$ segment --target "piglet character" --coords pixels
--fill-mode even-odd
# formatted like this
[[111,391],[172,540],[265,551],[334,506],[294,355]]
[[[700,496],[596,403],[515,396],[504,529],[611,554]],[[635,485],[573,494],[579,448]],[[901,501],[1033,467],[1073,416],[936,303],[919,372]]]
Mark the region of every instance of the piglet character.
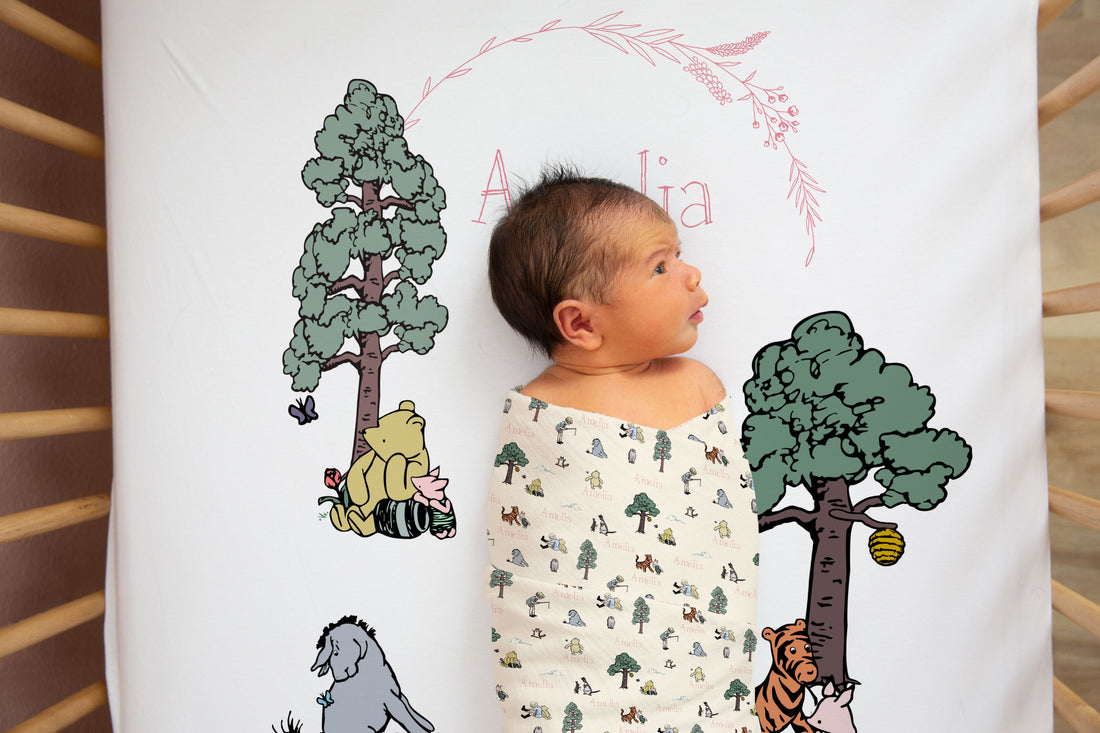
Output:
[[808,717],[808,721],[815,731],[822,733],[857,733],[852,714],[848,706],[853,698],[854,687],[850,686],[838,693],[830,680],[824,687],[822,700],[812,714]]

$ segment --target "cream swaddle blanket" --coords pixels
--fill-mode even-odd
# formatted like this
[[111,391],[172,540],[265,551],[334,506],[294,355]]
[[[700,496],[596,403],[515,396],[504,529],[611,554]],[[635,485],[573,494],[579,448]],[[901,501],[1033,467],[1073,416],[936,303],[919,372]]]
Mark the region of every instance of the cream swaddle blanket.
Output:
[[507,731],[568,730],[590,726],[593,730],[616,729],[621,723],[647,723],[665,730],[758,730],[752,707],[752,655],[756,648],[757,522],[751,477],[736,436],[725,422],[729,398],[700,416],[665,431],[627,423],[603,415],[552,405],[512,391],[506,402],[488,505],[488,526],[491,567],[487,570],[486,593],[492,604],[494,662],[498,697],[505,712]]

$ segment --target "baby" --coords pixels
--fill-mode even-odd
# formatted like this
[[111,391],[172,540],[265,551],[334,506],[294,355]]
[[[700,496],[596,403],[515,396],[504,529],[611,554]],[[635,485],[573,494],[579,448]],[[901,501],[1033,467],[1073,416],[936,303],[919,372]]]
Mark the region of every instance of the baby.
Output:
[[522,194],[494,229],[490,243],[489,273],[493,299],[506,321],[552,360],[550,367],[506,400],[488,507],[491,567],[487,570],[486,594],[492,605],[497,694],[505,715],[505,730],[528,733],[548,717],[554,729],[615,730],[625,723],[691,731],[719,714],[723,729],[758,731],[751,695],[755,630],[757,527],[749,468],[725,423],[731,402],[717,376],[700,362],[680,356],[695,344],[707,301],[699,270],[683,261],[675,225],[657,204],[627,186],[558,169]]

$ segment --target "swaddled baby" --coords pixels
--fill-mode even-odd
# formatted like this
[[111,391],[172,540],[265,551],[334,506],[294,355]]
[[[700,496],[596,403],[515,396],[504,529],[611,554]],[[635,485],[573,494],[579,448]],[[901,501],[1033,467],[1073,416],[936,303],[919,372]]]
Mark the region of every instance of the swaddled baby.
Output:
[[552,365],[521,389],[507,394],[487,511],[491,562],[484,587],[492,606],[494,668],[506,731],[559,730],[618,730],[624,723],[664,730],[759,730],[752,709],[752,653],[756,645],[757,527],[750,473],[736,438],[725,426],[729,399],[719,378],[700,362],[679,356],[695,344],[707,299],[699,270],[683,261],[676,228],[660,206],[628,186],[559,169],[548,173],[522,195],[494,229],[490,244],[489,271],[493,300],[508,323],[551,359]]

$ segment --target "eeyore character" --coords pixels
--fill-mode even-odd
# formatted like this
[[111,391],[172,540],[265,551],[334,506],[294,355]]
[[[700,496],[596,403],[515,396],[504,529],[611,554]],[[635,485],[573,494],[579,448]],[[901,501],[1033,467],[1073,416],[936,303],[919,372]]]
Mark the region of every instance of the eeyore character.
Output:
[[412,708],[375,638],[373,630],[352,614],[326,627],[317,643],[319,653],[310,671],[317,670],[320,677],[332,672],[334,680],[323,700],[322,733],[375,733],[384,729],[391,719],[410,733],[428,733],[434,730],[434,725]]

